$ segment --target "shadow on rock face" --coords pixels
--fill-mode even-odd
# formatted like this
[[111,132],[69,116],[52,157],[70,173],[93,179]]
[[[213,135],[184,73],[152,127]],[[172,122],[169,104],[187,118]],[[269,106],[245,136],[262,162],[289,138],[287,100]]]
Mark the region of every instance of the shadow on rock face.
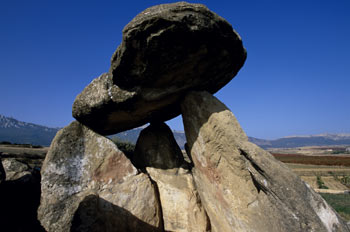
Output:
[[101,198],[96,195],[87,195],[84,199],[80,204],[74,215],[70,231],[73,232],[87,231],[92,232],[103,232],[116,231],[120,232],[139,231],[147,232],[156,231],[162,231],[162,229],[153,226],[139,219],[128,211],[105,200]]
[[309,231],[348,231],[347,227],[332,208],[294,173],[286,166],[278,161],[269,153],[250,142],[231,111],[217,99],[208,93],[204,92],[191,92],[186,97],[182,104],[183,119],[188,145],[194,165],[193,172],[195,184],[211,223],[213,231],[260,231],[279,232],[286,231],[290,232]]
[[37,218],[37,209],[39,205],[40,201],[40,173],[38,170],[34,170],[31,175],[29,174],[25,175],[18,179],[14,180],[6,181],[0,184],[0,230],[3,232],[16,232],[33,231],[38,232],[45,231],[41,225]]

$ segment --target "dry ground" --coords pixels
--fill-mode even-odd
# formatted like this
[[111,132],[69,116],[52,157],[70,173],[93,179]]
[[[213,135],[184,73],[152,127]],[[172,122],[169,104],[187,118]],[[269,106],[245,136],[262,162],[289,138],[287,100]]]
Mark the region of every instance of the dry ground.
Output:
[[23,163],[27,164],[32,168],[37,167],[41,167],[43,161],[45,157],[48,150],[48,147],[38,148],[26,147],[19,145],[2,145],[1,143],[0,148],[0,156],[1,160],[8,159],[14,159]]
[[277,159],[283,162],[298,175],[327,201],[337,212],[340,216],[350,224],[350,154],[334,152],[334,149],[325,147],[305,147],[307,148],[280,149],[269,150],[275,157]]
[[[350,192],[350,183],[344,183],[344,178],[350,178],[350,154],[330,154],[330,150],[326,147],[307,147],[305,148],[281,149],[270,150],[274,157],[284,163],[303,179],[307,183],[318,192],[337,193]],[[314,154],[310,151],[316,152]]]
[[18,145],[0,145],[0,153],[4,154],[3,155],[10,154],[14,154],[21,155],[19,154],[37,155],[44,155],[47,153],[48,149],[48,147],[36,148],[29,147],[25,147]]

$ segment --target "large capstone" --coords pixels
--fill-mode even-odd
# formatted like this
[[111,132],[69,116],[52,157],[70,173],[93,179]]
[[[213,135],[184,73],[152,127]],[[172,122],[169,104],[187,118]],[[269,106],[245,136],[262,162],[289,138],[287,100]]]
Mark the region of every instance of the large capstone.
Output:
[[237,231],[295,232],[304,231],[348,231],[347,226],[342,220],[326,202],[286,166],[275,159],[271,154],[249,142],[245,134],[231,111],[223,104],[210,94],[206,92],[192,92],[187,95],[181,105],[185,130],[190,153],[194,164],[192,171],[195,183],[203,205],[210,219],[212,230],[224,232]]
[[184,2],[177,3],[159,5],[147,9],[139,14],[124,28],[122,42],[112,57],[110,74],[105,74],[92,82],[76,99],[73,106],[73,116],[85,125],[102,134],[112,134],[139,126],[151,121],[165,121],[180,114],[179,101],[188,90],[205,90],[213,94],[227,84],[237,73],[244,63],[247,56],[240,37],[228,22],[201,4],[191,4]]
[[139,173],[128,158],[118,148],[112,141],[96,133],[76,121],[58,132],[52,143],[42,167],[41,196],[40,206],[38,212],[38,217],[45,229],[50,232],[85,231],[162,231],[161,213],[158,196],[154,185],[146,174]]

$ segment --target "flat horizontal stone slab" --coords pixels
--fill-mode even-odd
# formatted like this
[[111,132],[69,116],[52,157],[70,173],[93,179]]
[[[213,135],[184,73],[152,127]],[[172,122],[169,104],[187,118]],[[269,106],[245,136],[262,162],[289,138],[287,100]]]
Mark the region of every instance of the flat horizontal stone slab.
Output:
[[177,102],[179,97],[176,95],[169,96],[158,101],[154,100],[147,101],[147,98],[142,97],[139,91],[130,91],[124,90],[115,85],[112,84],[112,75],[107,73],[94,80],[84,89],[82,93],[77,96],[73,105],[73,116],[79,121],[93,130],[103,135],[109,135],[137,127],[141,126],[153,120],[156,121],[164,121],[170,119],[179,115],[179,105],[170,102]]

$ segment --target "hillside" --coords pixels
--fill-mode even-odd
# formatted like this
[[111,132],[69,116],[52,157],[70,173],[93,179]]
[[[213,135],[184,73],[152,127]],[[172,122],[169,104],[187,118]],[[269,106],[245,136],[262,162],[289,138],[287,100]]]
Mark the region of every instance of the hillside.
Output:
[[59,128],[51,128],[31,123],[22,122],[10,117],[6,117],[0,114],[0,141],[7,141],[13,143],[29,144],[38,145],[49,146],[52,140],[56,134]]
[[322,146],[345,145],[350,145],[350,134],[322,134],[318,135],[296,136],[291,136],[277,139],[273,140],[267,140],[252,138],[250,138],[250,141],[264,148],[288,148],[308,146]]

